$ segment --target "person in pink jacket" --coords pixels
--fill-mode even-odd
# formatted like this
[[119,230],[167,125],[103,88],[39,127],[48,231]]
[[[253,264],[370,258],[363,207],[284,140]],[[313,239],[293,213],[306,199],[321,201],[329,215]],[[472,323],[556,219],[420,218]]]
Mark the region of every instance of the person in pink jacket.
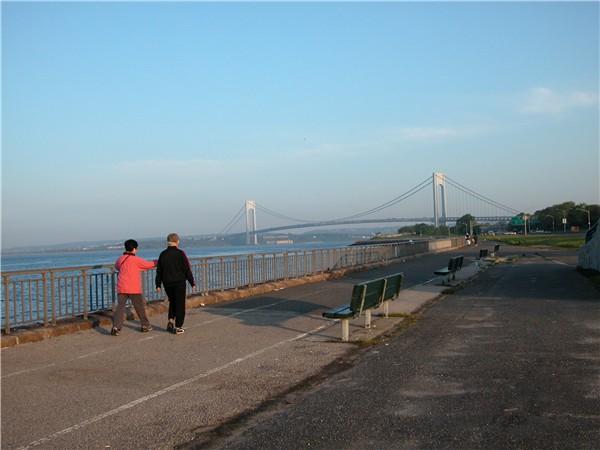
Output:
[[110,333],[115,336],[119,336],[123,323],[126,304],[128,299],[131,299],[136,312],[141,322],[141,332],[147,332],[153,329],[147,317],[140,275],[142,271],[154,268],[157,264],[157,260],[150,262],[136,256],[138,244],[135,240],[129,238],[124,244],[126,250],[120,258],[115,262],[115,269],[118,273],[117,290],[117,299],[118,303],[113,318],[113,326]]

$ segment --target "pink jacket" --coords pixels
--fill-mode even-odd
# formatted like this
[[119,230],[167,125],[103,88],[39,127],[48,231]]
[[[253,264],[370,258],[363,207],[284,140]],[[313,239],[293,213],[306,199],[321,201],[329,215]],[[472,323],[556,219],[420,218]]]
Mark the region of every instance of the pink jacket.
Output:
[[119,272],[117,284],[117,292],[124,294],[138,294],[142,293],[142,287],[140,275],[141,271],[148,270],[156,267],[158,261],[156,260],[152,262],[147,261],[130,253],[125,253],[115,262],[115,269]]

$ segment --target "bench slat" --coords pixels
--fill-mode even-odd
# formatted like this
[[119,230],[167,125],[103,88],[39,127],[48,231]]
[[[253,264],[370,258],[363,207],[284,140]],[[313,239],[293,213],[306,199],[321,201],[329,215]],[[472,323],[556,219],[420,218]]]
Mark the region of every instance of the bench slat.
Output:
[[344,318],[353,317],[358,315],[350,309],[350,305],[349,303],[339,307],[331,309],[322,313],[323,317],[335,319],[340,318]]
[[449,262],[447,267],[441,268],[434,271],[434,275],[443,275],[444,277],[443,283],[445,284],[446,278],[448,278],[448,282],[451,274],[454,280],[455,278],[455,272],[461,270],[462,268],[464,257],[463,255],[450,258]]
[[342,320],[342,340],[347,342],[349,330],[349,320],[365,312],[365,328],[370,327],[371,320],[371,309],[378,308],[383,302],[384,306],[384,314],[387,318],[387,302],[397,297],[402,286],[403,272],[389,276],[357,284],[353,286],[352,296],[350,303],[329,310],[322,313],[323,317]]

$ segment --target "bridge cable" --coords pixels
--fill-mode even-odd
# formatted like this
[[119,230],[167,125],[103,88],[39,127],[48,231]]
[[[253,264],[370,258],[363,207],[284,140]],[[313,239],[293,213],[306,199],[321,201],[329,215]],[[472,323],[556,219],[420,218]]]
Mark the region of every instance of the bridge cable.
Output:
[[255,202],[255,207],[259,210],[266,213],[276,217],[279,218],[295,222],[303,222],[307,223],[316,222],[318,221],[310,220],[306,220],[294,218],[277,213],[266,208],[256,203]]
[[270,214],[276,217],[295,222],[312,223],[330,223],[350,220],[365,216],[382,210],[390,207],[414,195],[430,185],[431,180],[430,176],[422,182],[408,191],[393,199],[383,204],[369,210],[349,216],[341,218],[323,221],[307,220],[289,217],[270,210],[261,205],[255,204],[256,208],[268,214]]
[[335,221],[348,220],[353,219],[377,212],[387,208],[396,204],[406,199],[419,192],[430,185],[431,181],[431,177],[429,177],[422,182],[405,193],[383,204],[371,209],[364,212],[360,213],[350,216],[338,219]]
[[219,235],[223,235],[229,233],[234,226],[240,221],[244,214],[245,207],[245,203],[234,217],[223,229],[219,234]]
[[503,210],[509,212],[513,214],[518,214],[519,212],[507,206],[503,205],[480,194],[468,188],[453,180],[446,176],[445,179],[452,186],[462,191],[463,192],[468,194],[490,205]]

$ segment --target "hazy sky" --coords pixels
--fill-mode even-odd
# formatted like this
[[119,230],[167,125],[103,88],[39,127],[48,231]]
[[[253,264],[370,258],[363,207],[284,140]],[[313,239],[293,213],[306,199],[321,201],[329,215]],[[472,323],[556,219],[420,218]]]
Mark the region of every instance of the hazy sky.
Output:
[[[285,216],[319,220],[337,219],[373,208],[409,190],[435,172],[443,172],[466,187],[520,211],[530,212],[564,201],[600,203],[599,120],[599,2],[423,2],[263,2],[259,3],[179,2],[31,3],[2,1],[2,248],[73,241],[154,237],[174,231],[186,235],[221,232],[248,199]],[[259,228],[281,224],[259,212]],[[382,218],[411,214],[407,211],[389,211]]]

